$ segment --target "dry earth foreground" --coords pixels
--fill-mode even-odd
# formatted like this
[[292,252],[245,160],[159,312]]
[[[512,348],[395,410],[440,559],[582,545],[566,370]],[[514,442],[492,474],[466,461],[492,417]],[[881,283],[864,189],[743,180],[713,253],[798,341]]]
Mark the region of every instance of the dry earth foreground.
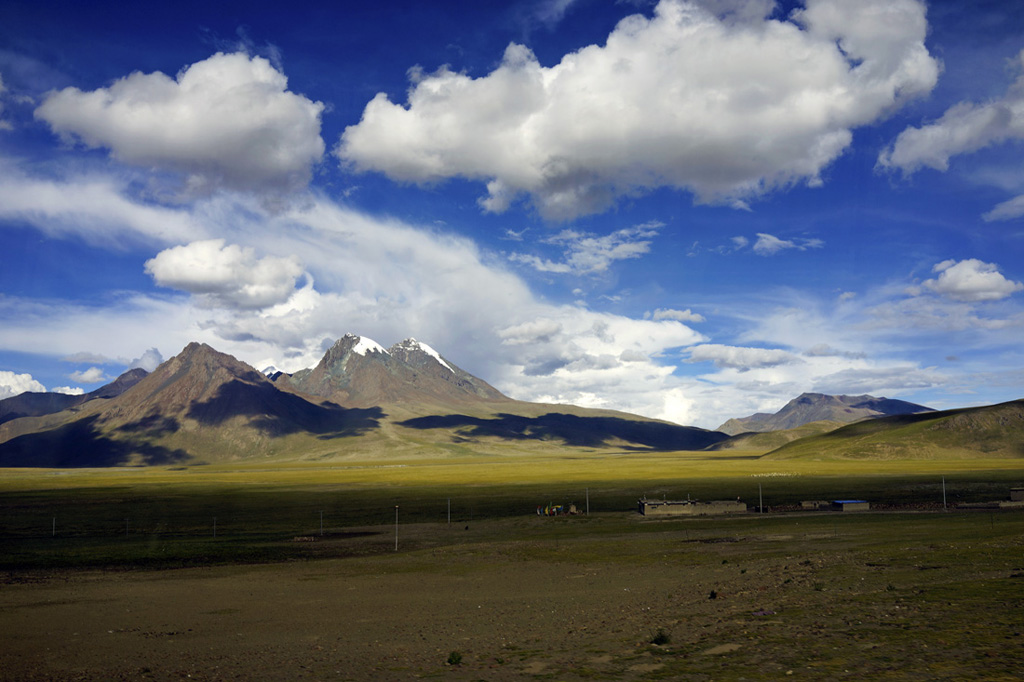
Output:
[[394,527],[330,529],[324,535],[284,540],[297,561],[157,570],[31,569],[0,572],[0,677],[4,680],[395,680],[418,679],[457,680],[702,680],[723,679],[1020,680],[1024,657],[1024,513],[988,510],[941,513],[797,514],[653,521],[628,512],[557,518],[527,517],[402,525],[396,552]]

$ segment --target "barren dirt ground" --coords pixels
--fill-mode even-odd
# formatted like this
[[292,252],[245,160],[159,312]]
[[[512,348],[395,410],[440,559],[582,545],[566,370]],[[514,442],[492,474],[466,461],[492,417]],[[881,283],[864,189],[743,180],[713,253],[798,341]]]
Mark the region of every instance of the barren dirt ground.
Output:
[[748,521],[709,527],[674,523],[646,527],[623,516],[614,520],[624,530],[594,535],[600,519],[577,528],[565,521],[566,536],[530,537],[535,521],[486,521],[469,530],[427,525],[403,528],[402,549],[395,553],[387,528],[362,536],[316,541],[359,544],[363,555],[275,564],[152,571],[51,571],[0,575],[0,680],[201,680],[608,679],[1017,679],[1024,668],[1024,559],[1020,534],[945,540],[911,520],[902,526],[894,520],[890,538],[881,545],[875,533],[850,525],[834,530],[794,525],[789,533],[762,533]]

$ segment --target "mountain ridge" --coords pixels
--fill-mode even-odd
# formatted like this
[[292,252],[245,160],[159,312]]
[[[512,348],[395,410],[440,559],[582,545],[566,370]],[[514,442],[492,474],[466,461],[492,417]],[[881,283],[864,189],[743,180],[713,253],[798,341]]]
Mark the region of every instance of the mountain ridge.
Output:
[[699,449],[727,437],[723,434],[612,411],[515,401],[462,370],[426,345],[409,338],[388,350],[367,338],[347,335],[336,342],[314,368],[271,379],[245,363],[204,344],[192,343],[118,396],[108,400],[92,401],[41,419],[17,419],[0,426],[0,466],[106,466],[223,461],[262,461],[270,459],[332,459],[357,451],[366,456],[445,456],[452,452],[496,452],[543,442],[578,447],[638,450]]
[[776,413],[756,413],[748,417],[730,419],[715,429],[732,436],[753,432],[759,433],[792,429],[814,422],[827,421],[849,423],[865,419],[933,411],[932,408],[900,400],[864,395],[855,396],[822,394],[806,392],[791,400]]
[[877,460],[993,458],[1024,458],[1024,399],[994,405],[888,416],[851,423],[829,432],[790,442],[764,455],[765,459],[873,459]]

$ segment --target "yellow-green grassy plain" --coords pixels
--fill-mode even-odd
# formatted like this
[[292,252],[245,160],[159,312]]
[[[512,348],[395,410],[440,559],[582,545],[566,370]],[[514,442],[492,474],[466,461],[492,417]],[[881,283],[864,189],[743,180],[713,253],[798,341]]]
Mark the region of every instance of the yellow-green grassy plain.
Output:
[[384,460],[377,458],[362,460],[355,456],[328,462],[286,462],[89,469],[0,469],[0,491],[71,488],[116,485],[194,485],[241,484],[294,486],[298,485],[413,486],[513,485],[562,483],[608,483],[621,484],[660,482],[667,484],[714,480],[807,478],[819,480],[926,476],[1024,477],[1024,459],[993,458],[924,460],[848,460],[822,461],[761,459],[761,452],[737,450],[720,452],[645,452],[549,454],[506,456],[485,455],[454,458]]
[[[1024,460],[813,461],[759,459],[759,452],[560,452],[385,460],[375,457],[312,462],[76,470],[0,469],[0,680],[147,679],[396,679],[509,680],[914,679],[1016,679],[1024,659],[1021,545],[1024,512],[956,510],[955,504],[1001,500],[1024,481]],[[866,498],[886,513],[748,514],[730,518],[646,519],[633,511],[638,496],[731,499],[782,508],[805,499]],[[548,519],[536,516],[535,507],[549,502],[589,504],[592,515]],[[914,506],[909,514],[891,510],[902,502]],[[951,512],[941,513],[944,492]]]

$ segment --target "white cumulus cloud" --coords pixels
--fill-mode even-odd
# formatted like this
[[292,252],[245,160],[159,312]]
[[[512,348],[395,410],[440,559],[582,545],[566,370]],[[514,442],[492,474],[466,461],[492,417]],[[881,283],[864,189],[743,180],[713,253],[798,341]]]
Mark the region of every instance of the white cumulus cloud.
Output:
[[1001,300],[1024,288],[1024,284],[1007,279],[999,271],[997,265],[983,262],[977,259],[967,259],[962,261],[948,260],[936,264],[932,271],[940,274],[937,278],[927,280],[923,283],[924,287],[954,300],[968,302],[980,302]]
[[219,53],[183,69],[173,78],[161,72],[146,74],[136,71],[107,87],[88,92],[72,87],[50,93],[36,111],[36,117],[47,122],[56,133],[69,140],[77,139],[90,148],[107,147],[115,158],[129,164],[170,168],[187,174],[190,187],[207,189],[221,186],[249,190],[287,191],[307,185],[313,164],[321,160],[325,147],[320,135],[320,115],[325,105],[287,90],[287,78],[262,57]]
[[715,12],[686,0],[661,0],[652,17],[637,14],[623,19],[603,44],[586,46],[547,68],[524,45],[510,44],[498,68],[478,79],[443,67],[432,74],[415,67],[405,106],[380,93],[367,104],[359,123],[345,129],[334,154],[358,171],[378,171],[398,180],[426,183],[458,176],[486,182],[487,194],[479,203],[488,211],[502,212],[519,197],[527,194],[543,216],[558,220],[603,211],[621,198],[664,186],[692,191],[699,201],[744,206],[746,200],[795,183],[821,184],[821,172],[851,143],[853,128],[877,121],[912,97],[928,93],[937,82],[938,66],[923,44],[927,28],[924,4],[916,0],[810,0],[786,19],[765,19],[767,3],[747,3],[744,12]]
[[140,368],[145,369],[148,373],[154,371],[164,360],[158,349],[154,347],[147,350],[140,357],[133,360],[129,363],[127,369],[131,369]]
[[0,399],[3,399],[15,396],[25,392],[45,392],[46,390],[44,386],[27,373],[18,374],[10,371],[0,370]]
[[649,318],[656,321],[665,320],[675,320],[681,322],[687,322],[698,323],[705,322],[705,317],[688,309],[684,310],[668,309],[659,309],[645,314],[645,319]]
[[296,281],[304,272],[297,257],[257,256],[253,248],[226,244],[224,239],[210,239],[166,249],[145,263],[145,269],[159,285],[188,292],[201,297],[211,305],[219,307],[250,309],[264,308],[287,301],[295,291]]
[[69,377],[74,381],[80,383],[97,383],[110,380],[109,378],[101,368],[93,366],[86,370],[78,371],[73,372]]

